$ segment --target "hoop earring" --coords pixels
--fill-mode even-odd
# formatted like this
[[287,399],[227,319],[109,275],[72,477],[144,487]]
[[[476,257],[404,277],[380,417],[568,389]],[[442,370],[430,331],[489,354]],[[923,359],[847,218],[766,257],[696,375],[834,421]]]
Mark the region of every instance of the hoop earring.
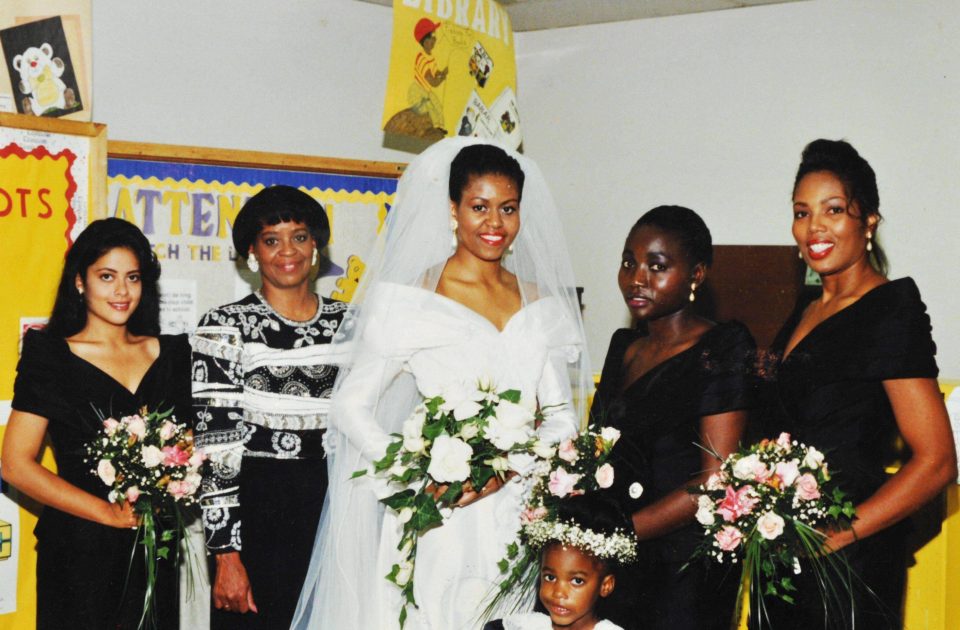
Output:
[[318,252],[316,248],[314,248],[311,259],[311,267],[317,266],[318,260]]
[[251,253],[247,258],[246,262],[248,267],[250,271],[254,273],[258,273],[260,268],[259,263],[254,255]]
[[695,301],[696,297],[695,292],[696,287],[696,283],[692,281],[691,285],[691,289],[688,298],[691,303]]
[[866,247],[866,251],[870,253],[873,249],[872,240],[873,237],[872,232],[868,231],[866,235],[867,240]]

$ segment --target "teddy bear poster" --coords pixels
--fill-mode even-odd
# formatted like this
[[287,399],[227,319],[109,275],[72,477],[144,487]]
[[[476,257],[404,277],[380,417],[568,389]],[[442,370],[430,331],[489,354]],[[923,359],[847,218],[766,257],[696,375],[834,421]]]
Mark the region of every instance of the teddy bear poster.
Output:
[[7,28],[0,30],[0,42],[11,83],[13,99],[18,113],[42,116],[58,117],[84,109],[62,19],[56,16]]

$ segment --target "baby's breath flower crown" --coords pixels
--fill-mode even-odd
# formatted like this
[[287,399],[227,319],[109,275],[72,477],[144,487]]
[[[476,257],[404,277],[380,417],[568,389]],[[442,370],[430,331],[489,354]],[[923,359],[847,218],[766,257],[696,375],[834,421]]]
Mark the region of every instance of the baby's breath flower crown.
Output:
[[553,541],[566,545],[576,547],[602,560],[624,565],[635,562],[637,558],[637,548],[634,536],[618,528],[613,534],[598,533],[590,529],[584,529],[575,523],[556,520],[540,520],[523,525],[522,532],[527,543],[531,548],[538,549]]

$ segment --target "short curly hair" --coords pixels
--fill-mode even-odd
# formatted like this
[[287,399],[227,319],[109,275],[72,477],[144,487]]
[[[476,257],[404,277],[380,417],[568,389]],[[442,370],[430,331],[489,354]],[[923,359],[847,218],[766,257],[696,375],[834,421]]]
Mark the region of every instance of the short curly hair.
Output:
[[260,231],[266,226],[286,222],[296,222],[306,225],[319,250],[325,247],[330,238],[330,227],[324,208],[316,199],[299,189],[284,185],[268,186],[257,193],[244,204],[234,221],[232,236],[237,255],[247,258],[250,248]]

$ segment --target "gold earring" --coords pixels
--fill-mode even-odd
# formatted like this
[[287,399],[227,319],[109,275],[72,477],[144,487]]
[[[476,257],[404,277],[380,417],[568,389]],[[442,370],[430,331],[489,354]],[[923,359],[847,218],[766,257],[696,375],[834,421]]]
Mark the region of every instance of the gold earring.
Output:
[[316,266],[318,262],[318,252],[316,248],[314,248],[311,259],[311,266]]
[[691,303],[694,302],[696,298],[695,293],[696,286],[697,286],[695,282],[691,282],[691,288],[690,293],[688,298]]
[[866,235],[867,240],[866,249],[867,252],[871,252],[873,250],[872,239],[873,237],[872,232],[868,231]]
[[798,248],[798,258],[802,260],[803,259],[802,250],[801,252]]

